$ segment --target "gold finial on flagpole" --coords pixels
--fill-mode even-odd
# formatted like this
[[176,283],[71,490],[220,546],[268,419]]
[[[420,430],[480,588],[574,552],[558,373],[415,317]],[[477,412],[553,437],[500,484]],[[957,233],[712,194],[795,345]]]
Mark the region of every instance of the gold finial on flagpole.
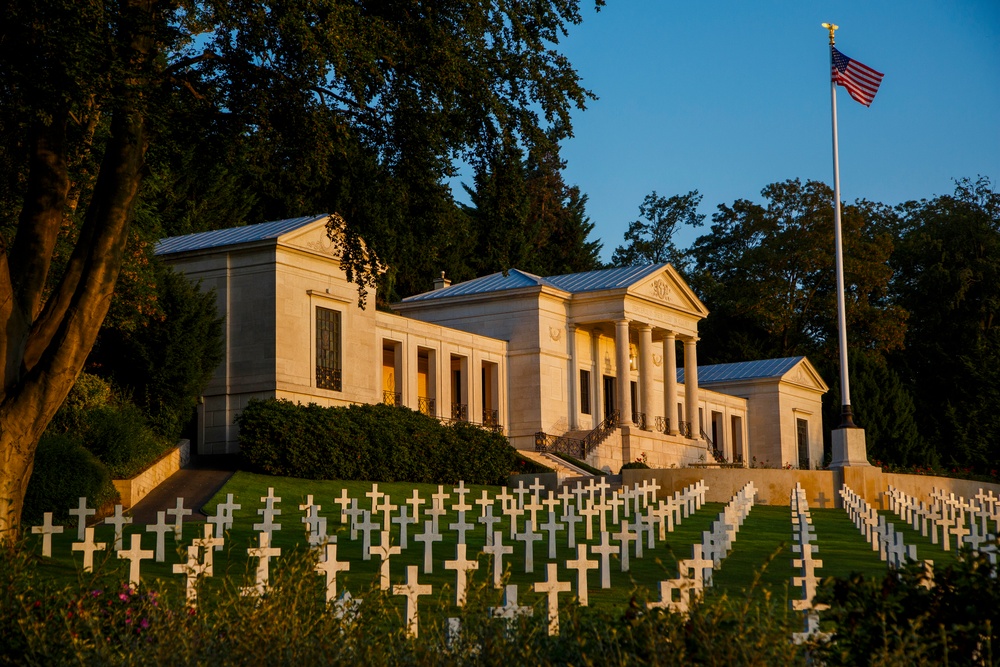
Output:
[[835,32],[839,27],[838,25],[829,23],[821,23],[822,27],[828,29],[829,32],[830,44],[832,47],[835,43]]

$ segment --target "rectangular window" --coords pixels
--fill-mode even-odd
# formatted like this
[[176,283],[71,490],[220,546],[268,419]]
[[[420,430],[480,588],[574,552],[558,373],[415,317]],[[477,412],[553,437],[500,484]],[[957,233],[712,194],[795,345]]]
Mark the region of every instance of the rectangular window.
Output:
[[580,369],[580,409],[582,414],[591,415],[590,386],[590,378],[591,376],[589,371]]
[[810,468],[809,451],[808,421],[804,419],[796,419],[799,462],[799,468],[807,470]]
[[317,306],[316,313],[316,383],[318,388],[342,391],[341,320],[341,312]]

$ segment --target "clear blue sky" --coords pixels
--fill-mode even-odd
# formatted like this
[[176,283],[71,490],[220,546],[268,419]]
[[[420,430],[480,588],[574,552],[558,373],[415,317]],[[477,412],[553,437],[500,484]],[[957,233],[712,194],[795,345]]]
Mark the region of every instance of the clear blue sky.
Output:
[[[842,196],[847,202],[862,198],[893,204],[952,192],[952,178],[983,175],[1000,182],[1000,0],[880,2],[672,2],[665,0],[610,0],[598,14],[587,8],[583,24],[573,27],[560,46],[599,99],[575,115],[575,137],[563,145],[567,180],[589,196],[588,212],[607,261],[650,190],[667,196],[697,189],[704,195],[702,211],[710,216],[718,204],[745,198],[761,201],[760,190],[769,183],[797,177],[832,183],[831,128],[828,38],[821,22],[838,23],[837,46],[844,54],[886,74],[872,107],[857,104],[838,88]],[[677,238],[682,247],[707,230],[707,226]]]

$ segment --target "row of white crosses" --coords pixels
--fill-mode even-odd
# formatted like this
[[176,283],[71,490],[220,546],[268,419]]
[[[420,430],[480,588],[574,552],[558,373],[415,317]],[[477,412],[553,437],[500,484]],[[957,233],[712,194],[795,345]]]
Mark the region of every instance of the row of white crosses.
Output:
[[[184,507],[183,498],[177,498],[175,507],[157,513],[158,523],[146,526],[146,532],[155,532],[155,550],[142,549],[142,534],[131,534],[129,549],[123,547],[124,527],[132,523],[131,517],[125,516],[121,504],[116,505],[113,515],[104,519],[104,523],[114,526],[113,550],[118,558],[129,561],[129,584],[134,587],[139,586],[141,560],[155,559],[156,563],[165,561],[165,534],[172,531],[177,542],[181,541],[183,536],[183,518],[192,514],[192,510]],[[232,526],[231,508],[228,523],[213,524],[212,519],[204,527],[204,537],[194,539],[187,549],[187,557],[184,562],[173,565],[173,572],[187,575],[186,592],[188,603],[195,607],[197,599],[196,581],[202,576],[212,576],[214,563],[213,550],[222,550],[224,539],[215,535]],[[94,553],[107,550],[108,543],[95,542],[95,527],[86,525],[88,518],[96,514],[96,510],[88,507],[86,497],[80,497],[78,506],[69,510],[69,514],[77,520],[77,540],[71,544],[71,550],[82,552],[84,572],[92,572]],[[42,552],[44,557],[51,557],[51,536],[64,533],[64,527],[52,524],[52,512],[46,512],[42,525],[32,527],[32,533],[43,535]],[[173,523],[166,523],[167,514],[173,514]],[[231,506],[233,496],[229,494],[227,503]]]
[[916,545],[905,545],[903,533],[896,531],[894,524],[887,522],[883,516],[863,498],[844,484],[840,491],[845,510],[858,529],[872,546],[872,550],[878,552],[881,560],[888,563],[889,567],[895,569],[904,564],[907,559],[917,561]]
[[945,551],[951,550],[951,536],[955,537],[957,549],[964,543],[975,553],[986,552],[992,563],[996,564],[996,532],[990,532],[991,528],[1000,531],[1000,500],[990,491],[986,494],[981,488],[974,499],[967,500],[934,488],[930,494],[931,500],[926,504],[890,485],[885,493],[891,510],[926,538],[930,534],[932,544],[940,544]]
[[692,558],[678,561],[679,578],[659,582],[660,600],[648,602],[647,607],[651,609],[665,609],[686,614],[690,607],[701,595],[704,589],[712,585],[714,569],[721,567],[722,561],[730,551],[740,528],[754,505],[757,491],[752,481],[735,494],[713,524],[712,530],[703,532],[703,543],[692,545]]
[[[551,491],[541,500],[543,488],[540,484],[503,491],[492,499],[485,490],[475,503],[480,508],[478,520],[487,529],[484,553],[493,557],[493,579],[496,586],[501,584],[504,556],[512,555],[515,547],[504,544],[504,532],[490,529],[501,519],[493,515],[496,499],[501,502],[501,512],[511,517],[512,538],[524,543],[526,574],[534,569],[534,544],[544,537],[533,529],[539,511],[547,510],[548,522],[540,527],[548,536],[548,559],[556,558],[556,535],[565,530],[569,547],[577,549],[577,558],[566,561],[566,568],[577,571],[577,596],[582,606],[588,605],[587,571],[600,568],[602,587],[610,588],[610,557],[618,554],[623,572],[629,569],[630,542],[634,543],[635,557],[642,557],[644,542],[648,548],[655,548],[655,524],[660,523],[660,538],[703,505],[707,488],[702,480],[652,507],[660,486],[646,482],[610,495],[608,484],[591,480],[586,487],[578,482],[575,490],[565,489],[557,496]],[[422,506],[427,502],[416,492],[400,506],[394,505],[375,483],[366,495],[369,510],[359,507],[358,499],[349,497],[345,488],[335,502],[340,506],[342,523],[350,525],[351,540],[361,537],[363,558],[380,557],[380,587],[390,589],[389,560],[408,546],[407,526],[418,521]],[[337,573],[350,570],[350,562],[338,561],[336,537],[326,534],[325,521],[319,514],[321,507],[309,496],[300,509],[304,511],[309,543],[322,549],[316,571],[326,577],[326,598],[328,603],[335,601]],[[462,482],[452,491],[458,500],[450,508],[458,513],[457,521],[447,527],[458,534],[455,559],[444,561],[444,569],[456,571],[456,606],[464,606],[469,572],[479,569],[478,560],[468,557],[466,536],[475,526],[466,521],[466,513],[474,508],[465,501],[469,491]],[[270,533],[260,529],[281,529],[272,519],[281,512],[274,505],[279,501],[270,489],[261,513],[265,520],[254,528],[260,530],[260,545],[247,552],[258,561],[256,585],[243,589],[246,595],[262,595],[267,588],[268,561],[281,553],[269,544]],[[412,538],[424,544],[423,573],[433,572],[432,545],[443,540],[439,520],[448,510],[445,502],[452,496],[440,485],[423,514],[431,518],[424,520],[424,532]],[[545,580],[534,584],[535,591],[546,594],[550,634],[558,634],[558,593],[571,591],[571,583],[557,580],[558,565],[547,562]],[[408,566],[406,583],[392,586],[393,594],[406,596],[406,628],[411,635],[417,634],[416,617],[417,598],[430,593],[430,586],[418,584],[419,566]],[[531,609],[517,603],[517,585],[507,585],[503,605],[492,610],[495,617],[512,618]],[[576,544],[576,524],[584,520],[589,539],[593,539],[593,517],[599,517],[601,544],[590,547],[600,560],[589,560],[587,544]],[[400,526],[399,546],[391,545],[389,526],[394,523]],[[607,512],[612,512],[612,524],[620,524],[620,531],[613,533],[608,529]],[[377,531],[380,543],[373,545],[371,535]],[[576,502],[584,503],[584,510],[576,514]],[[561,523],[556,520],[556,508],[561,508]],[[524,519],[523,530],[516,529],[520,518]],[[619,519],[634,516],[633,522]]]
[[[447,501],[454,495],[458,501],[451,504],[459,519],[447,527],[459,535],[455,559],[444,562],[445,569],[456,571],[456,605],[464,605],[468,572],[478,569],[477,559],[468,557],[466,538],[476,525],[466,521],[466,513],[479,508],[478,522],[486,528],[486,546],[483,551],[493,557],[493,583],[500,586],[504,556],[513,554],[513,546],[503,544],[503,532],[492,528],[502,519],[492,514],[497,500],[501,502],[501,513],[510,517],[512,538],[525,544],[525,572],[534,571],[534,544],[548,535],[548,559],[556,558],[557,535],[565,532],[567,546],[577,549],[577,557],[566,562],[567,569],[577,570],[577,596],[583,606],[588,604],[587,571],[600,568],[602,588],[610,588],[610,557],[617,554],[623,571],[628,571],[630,552],[642,558],[644,545],[654,549],[658,523],[660,540],[704,504],[707,487],[702,480],[657,503],[658,484],[645,481],[612,494],[608,483],[591,479],[586,486],[578,482],[575,489],[564,489],[557,495],[550,491],[542,499],[543,486],[537,483],[503,491],[492,498],[486,491],[470,505],[463,481],[448,494],[441,485],[432,497],[430,507],[424,509],[424,532],[412,538],[425,545],[424,573],[432,572],[431,546],[443,539],[438,521],[448,512]],[[380,557],[380,586],[389,589],[389,559],[408,546],[407,527],[418,522],[425,501],[415,489],[412,497],[398,507],[374,484],[366,496],[369,509],[363,509],[344,489],[335,502],[340,506],[341,522],[349,526],[352,541],[361,536],[363,558]],[[158,522],[145,528],[156,535],[156,550],[142,550],[140,533],[132,535],[130,549],[122,548],[124,526],[132,522],[117,505],[114,515],[104,520],[115,527],[115,548],[119,557],[130,561],[129,581],[138,585],[140,561],[154,558],[161,563],[165,558],[164,534],[173,530],[176,540],[181,540],[183,517],[191,514],[179,497],[175,507],[158,513]],[[222,549],[222,539],[213,537],[233,527],[233,513],[241,508],[230,493],[205,526],[205,536],[189,546],[187,561],[173,565],[175,572],[187,575],[188,600],[195,605],[197,578],[212,575],[212,551]],[[271,544],[273,533],[281,530],[279,498],[270,487],[257,512],[261,520],[252,527],[259,533],[258,546],[248,548],[248,556],[257,559],[255,584],[242,589],[243,595],[263,595],[267,590],[270,561],[282,552]],[[348,570],[351,564],[337,560],[336,536],[327,534],[327,523],[311,494],[301,507],[308,543],[321,552],[316,571],[327,578],[327,602],[336,599],[336,573]],[[558,593],[571,590],[571,583],[558,581],[556,563],[547,563],[545,580],[534,585],[535,591],[547,595],[550,633],[558,633]],[[80,507],[70,513],[77,515],[82,539],[72,549],[83,551],[85,570],[92,569],[93,553],[108,546],[93,542],[94,529],[85,527],[87,517],[94,513],[81,498]],[[407,596],[407,628],[416,633],[416,597],[430,593],[417,582],[416,568],[407,568],[407,583],[393,587],[393,593]],[[517,604],[517,586],[507,586],[504,605],[493,611],[498,616],[508,618],[524,609]],[[577,524],[584,523],[588,541],[593,539],[595,518],[600,530],[600,544],[589,547],[599,560],[589,559],[587,544],[576,544]],[[51,525],[51,514],[37,532],[43,535],[43,550],[50,555],[51,534],[62,532],[62,527]],[[399,525],[400,545],[390,544],[390,525]],[[534,531],[539,512],[546,512],[549,520],[541,525],[542,534]],[[372,544],[372,534],[379,533],[379,543]]]
[[792,586],[801,586],[803,598],[799,600],[792,600],[792,609],[804,612],[804,631],[800,633],[793,633],[792,638],[797,645],[813,639],[825,639],[829,635],[819,632],[819,611],[826,609],[828,605],[815,604],[813,600],[818,582],[815,571],[823,565],[822,561],[812,557],[818,552],[819,546],[813,543],[816,537],[805,491],[797,481],[795,488],[790,491],[790,504],[793,538],[792,551],[800,556],[792,561],[794,568],[801,568],[801,575],[792,577]]

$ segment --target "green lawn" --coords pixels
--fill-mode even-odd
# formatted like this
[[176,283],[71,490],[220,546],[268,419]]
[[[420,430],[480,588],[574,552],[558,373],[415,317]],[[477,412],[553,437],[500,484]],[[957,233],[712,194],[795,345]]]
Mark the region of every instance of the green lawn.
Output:
[[[328,533],[338,537],[338,560],[351,562],[350,571],[338,576],[338,590],[348,589],[357,596],[368,590],[378,575],[379,559],[363,560],[360,538],[351,542],[348,527],[339,523],[340,508],[334,501],[344,488],[366,508],[372,483],[309,480],[272,477],[239,472],[203,509],[211,516],[230,493],[243,508],[234,514],[235,523],[223,551],[215,554],[215,576],[207,586],[250,584],[257,559],[248,559],[246,548],[257,545],[257,533],[252,529],[268,487],[274,487],[281,515],[274,520],[283,527],[274,533],[272,545],[281,548],[283,558],[306,547],[304,513],[299,507],[310,493],[328,521]],[[755,505],[738,534],[734,547],[715,575],[710,595],[742,596],[748,591],[798,598],[802,594],[790,586],[790,578],[796,574],[792,566],[790,511],[788,507]],[[720,503],[708,503],[678,526],[641,559],[631,558],[630,572],[622,573],[617,557],[612,558],[611,589],[601,589],[599,569],[589,572],[590,605],[599,608],[619,608],[627,604],[637,586],[656,598],[657,582],[677,577],[676,558],[690,558],[692,543],[699,543],[724,506]],[[886,568],[841,509],[812,509],[821,565],[817,575],[845,577],[856,571],[872,577],[884,574]],[[547,557],[547,534],[534,546],[534,573],[524,573],[524,543],[510,539],[507,517],[494,527],[504,532],[504,543],[514,547],[514,554],[505,558],[510,583],[519,585],[519,600],[529,604],[539,599],[530,585],[543,579]],[[457,512],[451,511],[439,521],[445,540],[433,546],[434,573],[419,575],[420,583],[433,584],[435,597],[451,598],[454,594],[455,572],[443,569],[444,561],[454,558],[457,535],[446,527],[457,519]],[[203,524],[185,523],[183,544],[175,544],[171,533],[167,535],[167,562],[142,561],[142,574],[144,581],[163,580],[155,585],[180,588],[183,578],[171,571],[189,541],[201,535]],[[83,556],[70,550],[76,531],[68,525],[64,533],[53,537],[53,558],[41,560],[41,571],[52,580],[77,581]],[[481,511],[474,503],[484,489],[493,497],[501,487],[473,486],[465,501],[474,506],[465,519],[476,526],[467,539],[469,558],[478,553],[479,571],[473,574],[476,584],[491,581],[491,558],[483,553],[485,528],[476,521]],[[423,564],[424,545],[412,539],[424,526],[409,526],[409,548],[391,559],[391,583],[403,583],[406,566]],[[886,515],[918,548],[918,556],[942,564],[954,561],[955,551],[945,552],[902,524],[900,518]],[[390,495],[394,504],[402,504],[416,489],[427,502],[421,509],[427,509],[437,486],[405,483],[378,483],[379,490]],[[560,580],[576,583],[576,571],[565,568],[564,561],[577,555],[566,546],[566,534],[561,532],[557,554]],[[127,563],[98,555],[95,566],[103,572],[119,571],[125,579]],[[111,542],[113,527],[102,525],[96,528],[97,541]],[[144,533],[143,548],[153,549],[154,534]],[[322,596],[322,577],[315,575],[315,595]],[[584,524],[577,525],[578,541],[584,542]],[[398,526],[392,525],[392,542],[399,543]],[[143,527],[129,526],[125,535],[143,531]],[[282,558],[272,560],[272,567],[281,568]],[[35,549],[40,553],[40,538],[33,538]],[[540,520],[548,517],[544,509],[539,515]],[[493,513],[501,514],[497,502]]]

